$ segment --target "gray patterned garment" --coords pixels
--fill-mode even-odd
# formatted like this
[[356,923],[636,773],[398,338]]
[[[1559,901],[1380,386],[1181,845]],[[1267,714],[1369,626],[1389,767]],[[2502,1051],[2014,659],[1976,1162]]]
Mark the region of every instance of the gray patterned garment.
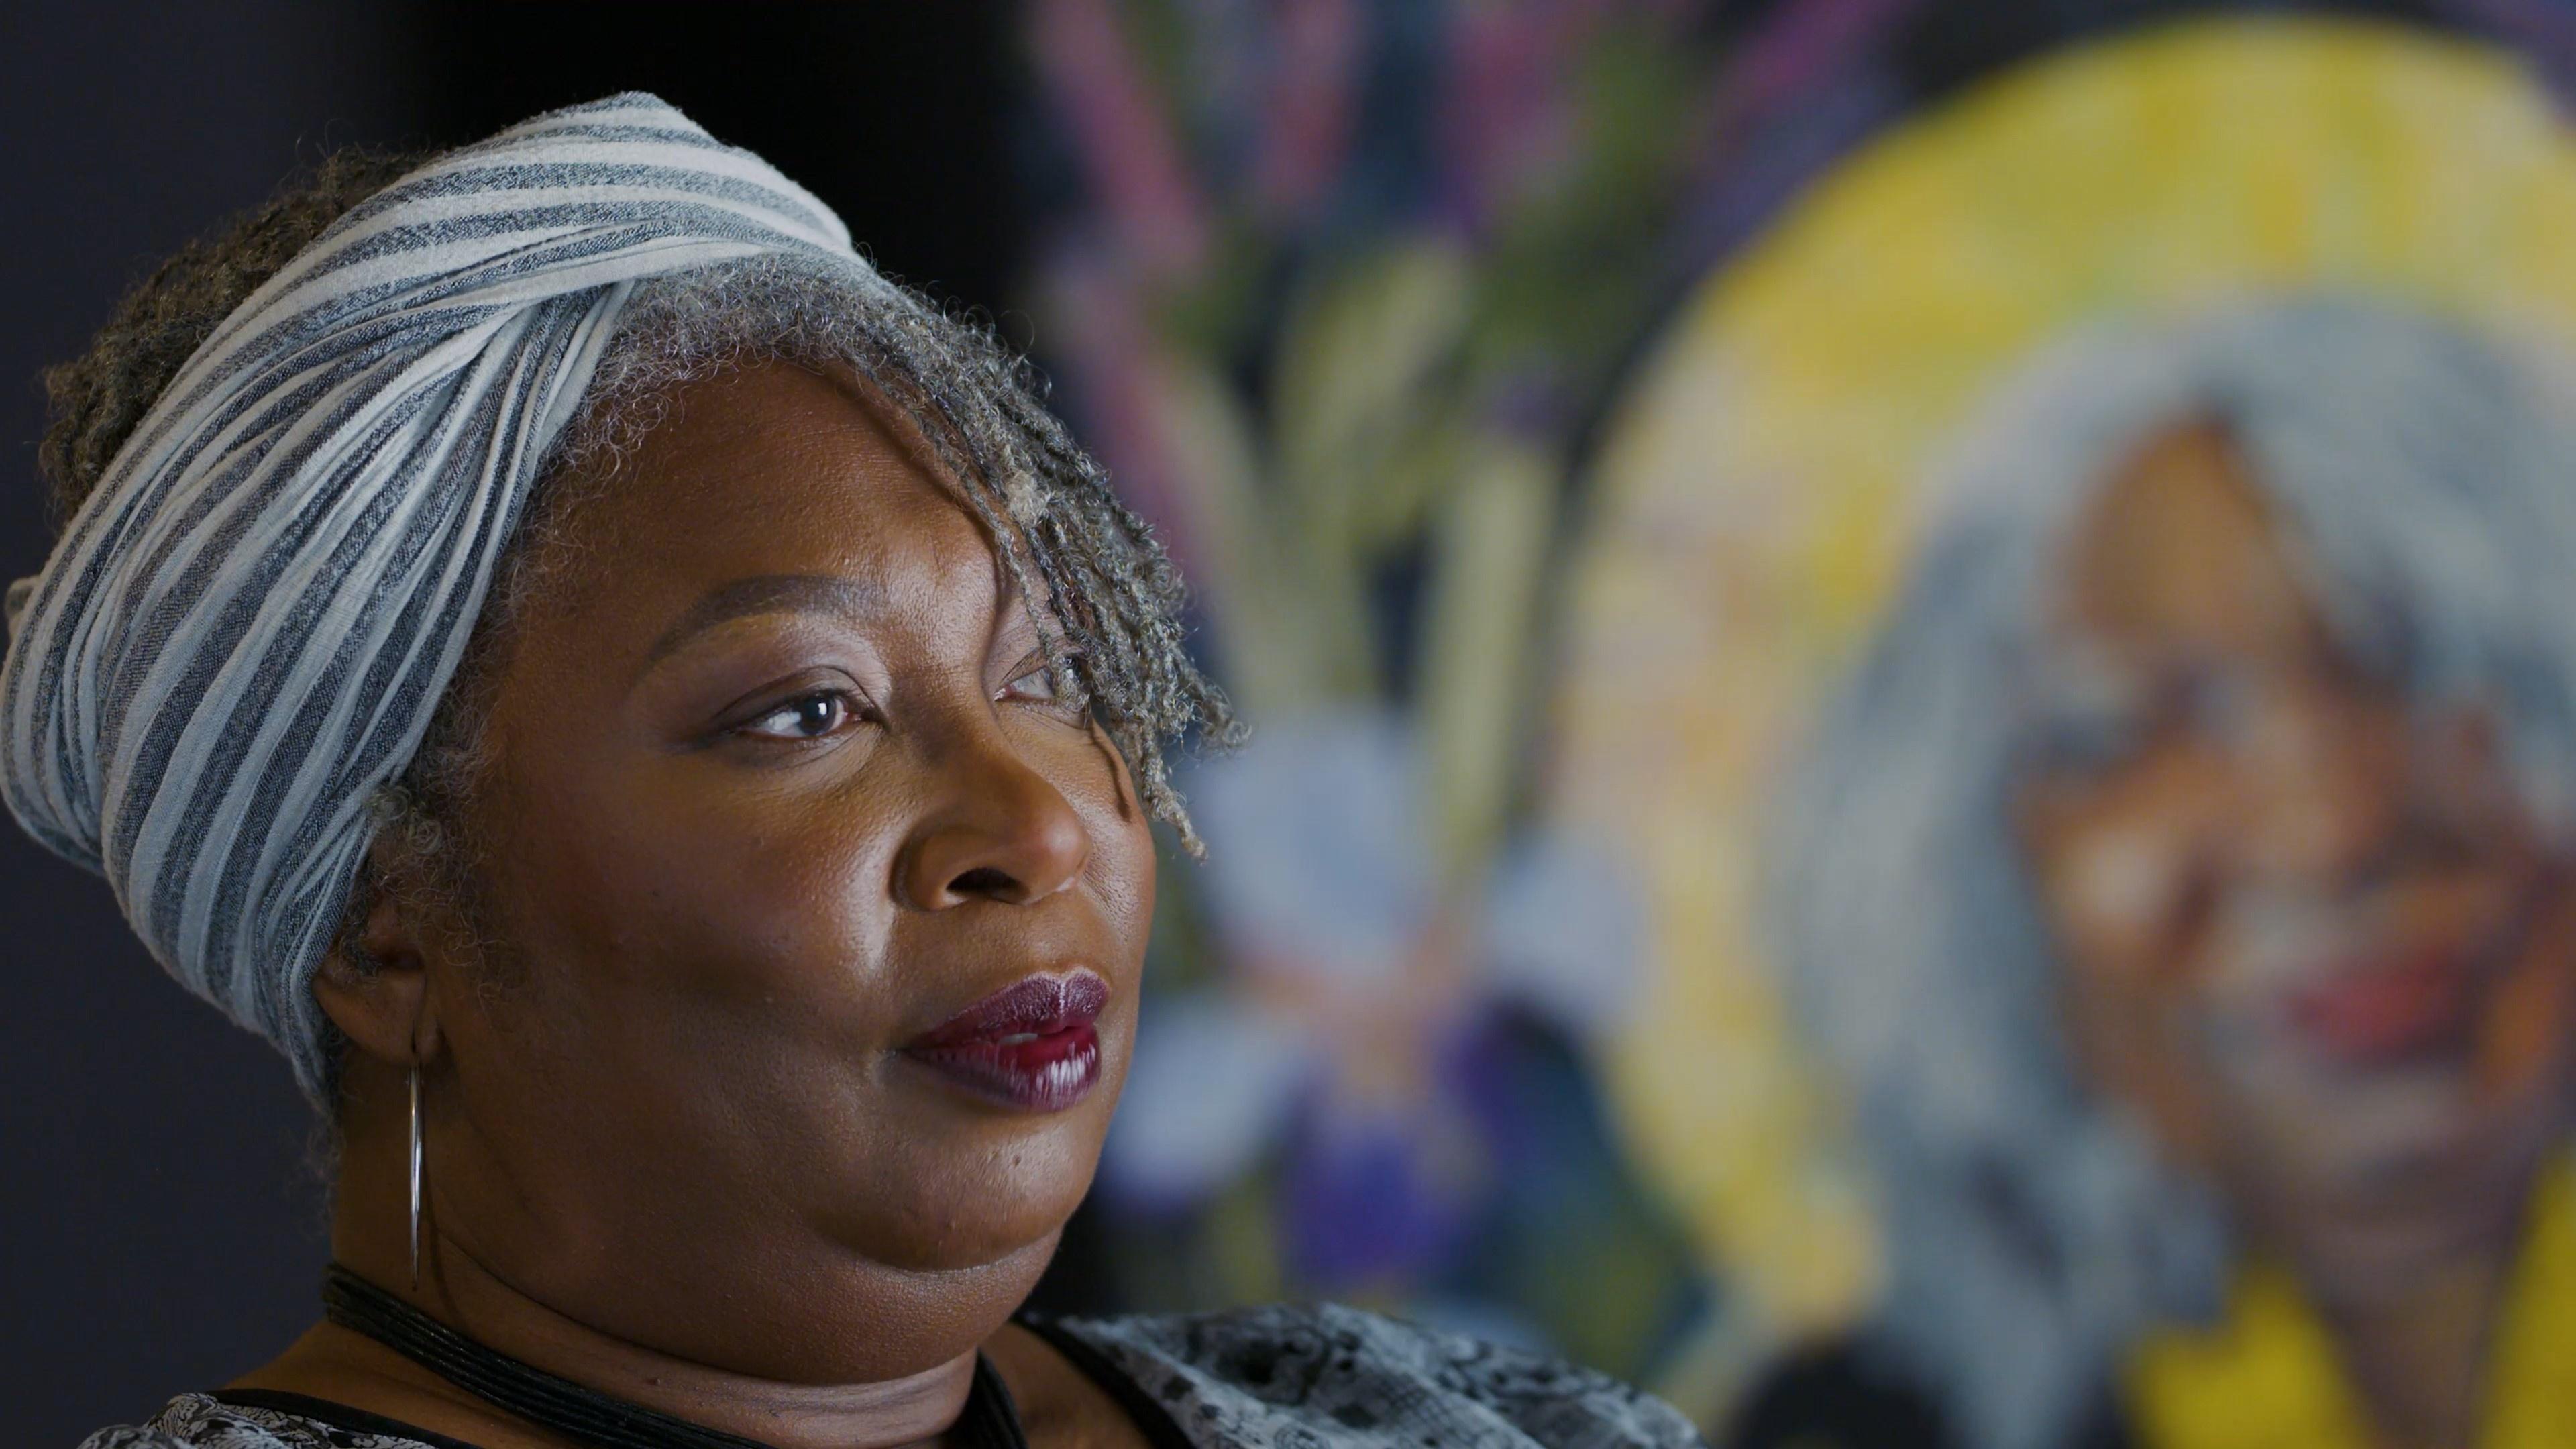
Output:
[[[1540,1356],[1431,1331],[1345,1307],[1269,1307],[1206,1315],[1040,1320],[1030,1325],[1123,1401],[1154,1443],[1189,1449],[1554,1449],[1706,1449],[1697,1432],[1669,1405],[1608,1378]],[[472,1449],[361,1415],[334,1415],[334,1422],[192,1394],[178,1397],[147,1425],[99,1431],[81,1449]]]

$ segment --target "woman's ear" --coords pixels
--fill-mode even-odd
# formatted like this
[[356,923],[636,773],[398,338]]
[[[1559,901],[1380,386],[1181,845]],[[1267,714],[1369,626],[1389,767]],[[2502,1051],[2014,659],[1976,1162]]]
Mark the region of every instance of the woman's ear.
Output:
[[316,974],[311,987],[320,1006],[356,1050],[399,1067],[428,1062],[439,1046],[436,1016],[428,986],[428,965],[434,950],[434,925],[422,918],[428,894],[416,886],[422,864],[383,833],[370,849],[367,866],[373,880],[372,898],[359,929],[346,945],[332,951]]

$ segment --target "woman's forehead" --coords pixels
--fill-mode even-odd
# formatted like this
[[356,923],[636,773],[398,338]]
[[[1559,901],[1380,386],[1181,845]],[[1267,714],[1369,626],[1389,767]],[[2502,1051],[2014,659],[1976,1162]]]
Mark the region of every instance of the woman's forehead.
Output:
[[930,450],[899,434],[882,405],[839,381],[793,365],[766,365],[692,385],[672,399],[670,414],[645,435],[598,496],[585,502],[569,531],[573,566],[582,573],[583,611],[627,616],[657,639],[711,602],[766,595],[781,579],[837,580],[843,596],[916,610],[962,611],[985,619],[1009,601],[1011,582],[981,521],[941,473]]
[[2184,421],[2156,433],[2114,470],[2088,504],[2059,568],[2067,625],[2124,639],[2213,646],[2312,645],[2323,641],[2324,619],[2299,566],[2294,544],[2244,453],[2223,429],[2207,423]]
[[860,540],[918,543],[964,530],[980,553],[991,552],[976,519],[946,469],[907,417],[850,383],[789,364],[767,364],[692,384],[675,399],[670,417],[644,436],[634,456],[638,474],[629,512],[655,532],[709,537],[708,542],[791,550],[806,546],[829,549]]

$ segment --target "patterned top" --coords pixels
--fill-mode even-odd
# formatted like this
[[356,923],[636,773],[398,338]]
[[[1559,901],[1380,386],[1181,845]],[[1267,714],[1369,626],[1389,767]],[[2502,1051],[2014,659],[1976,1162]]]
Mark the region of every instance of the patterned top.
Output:
[[[1629,1449],[1706,1449],[1695,1429],[1668,1404],[1602,1375],[1545,1357],[1425,1329],[1347,1307],[1268,1307],[1202,1315],[1030,1320],[1027,1324],[1120,1399],[1156,1444],[1191,1449]],[[452,1440],[350,1410],[319,1419],[247,1395],[185,1394],[144,1425],[100,1430],[81,1449],[473,1449]]]

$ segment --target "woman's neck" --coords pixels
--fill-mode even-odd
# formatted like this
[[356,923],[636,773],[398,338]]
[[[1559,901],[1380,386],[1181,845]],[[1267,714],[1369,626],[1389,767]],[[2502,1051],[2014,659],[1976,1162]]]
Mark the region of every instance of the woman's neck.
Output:
[[2462,1449],[2477,1442],[2499,1329],[2523,1246],[2539,1162],[2515,1163],[2485,1220],[2452,1224],[2442,1248],[2399,1253],[2335,1243],[2347,1235],[2331,1231],[2307,1234],[2304,1249],[2286,1252],[2324,1326],[2353,1398],[2383,1449]]
[[[923,1370],[879,1381],[819,1384],[783,1382],[688,1361],[598,1330],[525,1295],[444,1240],[425,1259],[422,1283],[404,1296],[418,1310],[498,1352],[601,1393],[781,1449],[893,1449],[931,1445],[957,1420],[971,1388],[977,1351],[975,1343]],[[349,1328],[327,1322],[308,1333],[282,1356],[233,1386],[294,1392],[353,1406],[490,1449],[557,1449],[572,1442],[483,1400],[385,1345]],[[404,1264],[371,1262],[362,1254],[352,1271],[390,1290],[408,1282]]]
[[[780,1385],[662,1359],[672,1372],[653,1369],[648,1351],[632,1350],[642,1357],[622,1363],[596,1360],[610,1372],[580,1378],[589,1388],[782,1449],[915,1449],[936,1444],[962,1409],[973,1371],[974,1354],[910,1378],[882,1384],[839,1386]],[[350,1406],[486,1449],[584,1449],[580,1442],[510,1414],[455,1386],[382,1344],[335,1324],[324,1323],[309,1331],[278,1358],[229,1386],[287,1392]]]
[[[932,1444],[957,1420],[972,1386],[978,1352],[1006,1323],[1053,1257],[1054,1233],[985,1264],[955,1269],[900,1269],[863,1260],[846,1246],[818,1240],[727,1243],[740,1262],[738,1286],[674,1301],[652,1262],[588,1263],[561,1286],[534,1287],[459,1223],[440,1223],[449,1199],[432,1171],[416,1285],[412,1276],[405,1131],[398,1088],[380,1080],[360,1110],[350,1110],[333,1197],[332,1254],[346,1268],[479,1345],[601,1393],[780,1449],[883,1449]],[[295,1392],[351,1405],[490,1449],[551,1449],[568,1442],[508,1414],[364,1334],[326,1323],[236,1386]],[[542,1249],[525,1250],[550,1269],[563,1266]],[[557,1228],[557,1242],[581,1241],[580,1233]]]
[[2486,1254],[2449,1263],[2427,1274],[2403,1298],[2363,1304],[2325,1303],[2323,1318],[2356,1399],[2386,1449],[2462,1449],[2476,1442],[2483,1414],[2496,1325],[2510,1276],[2511,1260],[2508,1254]]

